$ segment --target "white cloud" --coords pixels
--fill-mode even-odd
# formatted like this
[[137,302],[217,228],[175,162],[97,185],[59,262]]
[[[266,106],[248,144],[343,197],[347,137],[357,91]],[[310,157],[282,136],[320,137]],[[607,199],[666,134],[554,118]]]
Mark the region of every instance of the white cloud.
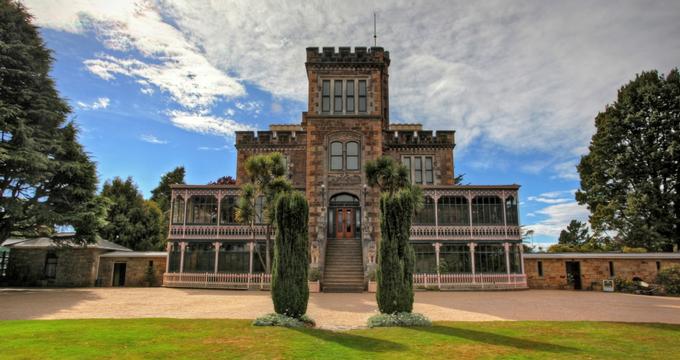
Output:
[[557,178],[567,180],[579,180],[580,177],[577,171],[576,166],[579,160],[569,160],[571,161],[562,162],[554,165],[553,169],[555,172]]
[[261,112],[262,104],[261,102],[255,101],[249,101],[247,102],[236,102],[235,107],[241,111],[250,112],[255,114],[259,114]]
[[232,108],[227,108],[224,113],[225,115],[229,117],[233,117],[235,114],[235,110]]
[[534,229],[535,235],[544,235],[554,237],[558,237],[561,230],[565,228],[573,218],[582,221],[588,221],[589,212],[587,208],[578,204],[579,203],[573,202],[552,205],[537,211],[535,213],[546,217],[545,219],[533,224],[526,226],[530,229]]
[[[391,52],[390,103],[394,120],[417,121],[432,129],[457,129],[458,151],[476,151],[464,147],[477,137],[516,152],[543,151],[554,155],[557,162],[581,154],[593,131],[593,117],[615,98],[617,89],[641,71],[656,68],[666,73],[680,59],[680,30],[677,19],[680,2],[674,1],[608,3],[580,1],[558,2],[527,1],[517,2],[424,2],[396,1],[377,5],[379,44]],[[92,59],[87,68],[103,78],[124,75],[150,82],[188,108],[201,108],[221,97],[243,96],[243,80],[279,98],[306,101],[307,81],[304,68],[305,46],[344,45],[370,45],[372,38],[371,16],[366,11],[365,1],[315,4],[300,2],[246,2],[234,1],[204,2],[175,0],[103,1],[26,1],[39,25],[77,33],[93,30],[107,47],[118,50],[136,49],[143,55],[142,64],[129,64],[129,59],[109,55]],[[576,178],[566,165],[555,169],[562,178]]]
[[235,131],[254,130],[252,127],[242,124],[230,119],[210,115],[206,113],[196,112],[189,112],[174,110],[168,113],[171,121],[177,127],[190,131],[206,134],[233,137]]
[[536,196],[531,196],[527,197],[527,200],[537,202],[549,204],[558,204],[570,202],[574,201],[574,195],[577,190],[565,190],[563,191],[559,191],[545,192],[540,194]]
[[78,107],[84,110],[92,110],[105,109],[109,106],[110,102],[110,99],[106,97],[101,97],[99,98],[98,98],[94,101],[90,103],[87,103],[80,101],[77,102]]
[[163,140],[162,140],[153,135],[150,134],[140,135],[140,140],[153,144],[167,144],[168,142],[169,141]]
[[230,148],[229,146],[225,145],[224,146],[218,147],[212,147],[202,146],[197,148],[198,150],[205,151],[222,151],[227,149]]

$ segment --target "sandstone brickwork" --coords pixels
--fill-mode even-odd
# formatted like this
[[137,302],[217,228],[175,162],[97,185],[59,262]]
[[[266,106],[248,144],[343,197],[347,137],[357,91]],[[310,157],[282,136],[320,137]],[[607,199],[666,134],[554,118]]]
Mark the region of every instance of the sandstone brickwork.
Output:
[[[163,281],[163,277],[166,267],[166,256],[143,256],[145,257],[136,256],[132,257],[120,256],[114,257],[100,257],[98,278],[100,279],[100,286],[107,287],[111,287],[113,284],[114,264],[119,263],[126,263],[125,283],[124,286],[129,287],[161,286]],[[150,265],[153,270],[153,281],[149,283],[147,276],[147,270]]]
[[[11,285],[18,286],[40,286],[73,287],[93,286],[95,282],[98,256],[105,251],[94,249],[81,249],[64,247],[51,249],[11,249],[8,270],[8,280]],[[49,253],[56,255],[57,259],[55,278],[48,278],[45,273],[46,258]]]

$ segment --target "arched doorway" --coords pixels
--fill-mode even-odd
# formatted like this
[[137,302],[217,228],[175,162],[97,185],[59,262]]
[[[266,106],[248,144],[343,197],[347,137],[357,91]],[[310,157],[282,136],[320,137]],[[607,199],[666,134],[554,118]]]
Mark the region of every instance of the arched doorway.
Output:
[[328,237],[339,239],[355,239],[360,237],[361,229],[361,212],[359,199],[355,196],[347,193],[343,193],[332,196],[329,202],[328,221]]

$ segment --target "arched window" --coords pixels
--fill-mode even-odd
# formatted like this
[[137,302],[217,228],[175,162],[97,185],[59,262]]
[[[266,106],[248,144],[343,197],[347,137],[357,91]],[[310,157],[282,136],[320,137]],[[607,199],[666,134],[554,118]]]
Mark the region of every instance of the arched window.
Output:
[[503,225],[502,207],[502,203],[500,198],[496,196],[477,196],[472,201],[472,223],[475,225]]
[[188,205],[187,224],[217,224],[217,201],[215,197],[210,195],[201,195],[199,196],[194,196],[190,197]]
[[439,225],[445,225],[464,226],[469,225],[469,211],[467,198],[460,196],[443,196],[439,198],[438,205],[438,221]]
[[359,143],[352,141],[347,143],[346,144],[346,170],[359,170]]
[[507,197],[505,202],[506,212],[506,217],[507,225],[518,225],[518,215],[517,200],[512,196]]
[[435,211],[434,206],[435,206],[433,198],[429,196],[425,196],[423,208],[416,214],[414,221],[414,225],[435,225]]
[[221,205],[220,224],[236,224],[237,222],[235,217],[236,203],[237,197],[228,195],[223,197],[221,201]]
[[185,212],[185,201],[182,196],[177,196],[174,201],[173,205],[172,223],[175,224],[183,224],[185,215],[184,210]]
[[331,151],[330,164],[330,170],[343,170],[343,143],[335,141],[330,144]]

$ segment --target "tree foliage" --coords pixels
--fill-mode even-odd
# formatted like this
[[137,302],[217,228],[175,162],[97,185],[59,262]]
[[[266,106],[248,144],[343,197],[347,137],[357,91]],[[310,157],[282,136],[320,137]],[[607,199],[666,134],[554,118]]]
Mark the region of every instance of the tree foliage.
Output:
[[52,232],[55,225],[73,226],[76,231],[76,241],[91,242],[95,240],[102,209],[96,199],[96,168],[77,140],[77,130],[74,124],[66,122],[70,109],[66,102],[61,99],[49,74],[52,58],[25,8],[19,2],[0,0],[0,242],[12,234],[28,236]]
[[162,235],[162,241],[166,241],[168,237],[170,218],[171,214],[170,213],[172,193],[171,185],[176,184],[185,184],[185,169],[183,166],[179,166],[174,169],[162,175],[158,185],[152,191],[151,201],[155,202],[162,213],[161,223]]
[[413,289],[413,275],[415,264],[415,253],[409,242],[411,222],[412,217],[404,214],[412,214],[414,210],[413,196],[411,192],[411,188],[407,187],[392,194],[385,192],[380,197],[380,223],[382,238],[379,246],[377,276],[377,289],[376,296],[379,309],[381,313],[391,314],[412,311],[414,298]]
[[581,245],[586,242],[589,238],[589,230],[587,224],[583,222],[573,219],[567,227],[561,231],[558,239],[558,243],[564,245],[572,245],[577,246]]
[[100,196],[108,203],[107,222],[101,232],[102,237],[121,245],[138,251],[159,250],[163,249],[164,241],[163,232],[162,211],[154,201],[145,201],[130,177],[125,180],[116,177],[111,181],[107,181],[104,185]]
[[365,165],[365,171],[369,187],[370,186],[379,188],[381,192],[386,192],[390,194],[394,194],[400,189],[409,185],[410,183],[408,169],[404,166],[396,162],[392,157],[387,156],[383,156],[374,161],[368,161]]
[[304,194],[297,191],[283,192],[277,196],[273,209],[277,229],[276,234],[274,250],[273,270],[271,286],[272,290],[272,298],[276,313],[292,317],[299,318],[305,314],[309,297],[308,280],[309,256],[308,225],[308,205]]
[[210,182],[209,185],[234,185],[236,184],[236,180],[231,176],[223,176],[214,181]]
[[576,194],[577,202],[588,205],[591,212],[590,223],[596,231],[616,231],[626,246],[646,248],[653,251],[669,251],[680,243],[680,74],[676,68],[666,76],[660,75],[655,71],[644,72],[619,90],[617,100],[597,115],[595,120],[596,132],[592,138],[588,154],[582,157],[577,169],[581,178],[581,189]]

